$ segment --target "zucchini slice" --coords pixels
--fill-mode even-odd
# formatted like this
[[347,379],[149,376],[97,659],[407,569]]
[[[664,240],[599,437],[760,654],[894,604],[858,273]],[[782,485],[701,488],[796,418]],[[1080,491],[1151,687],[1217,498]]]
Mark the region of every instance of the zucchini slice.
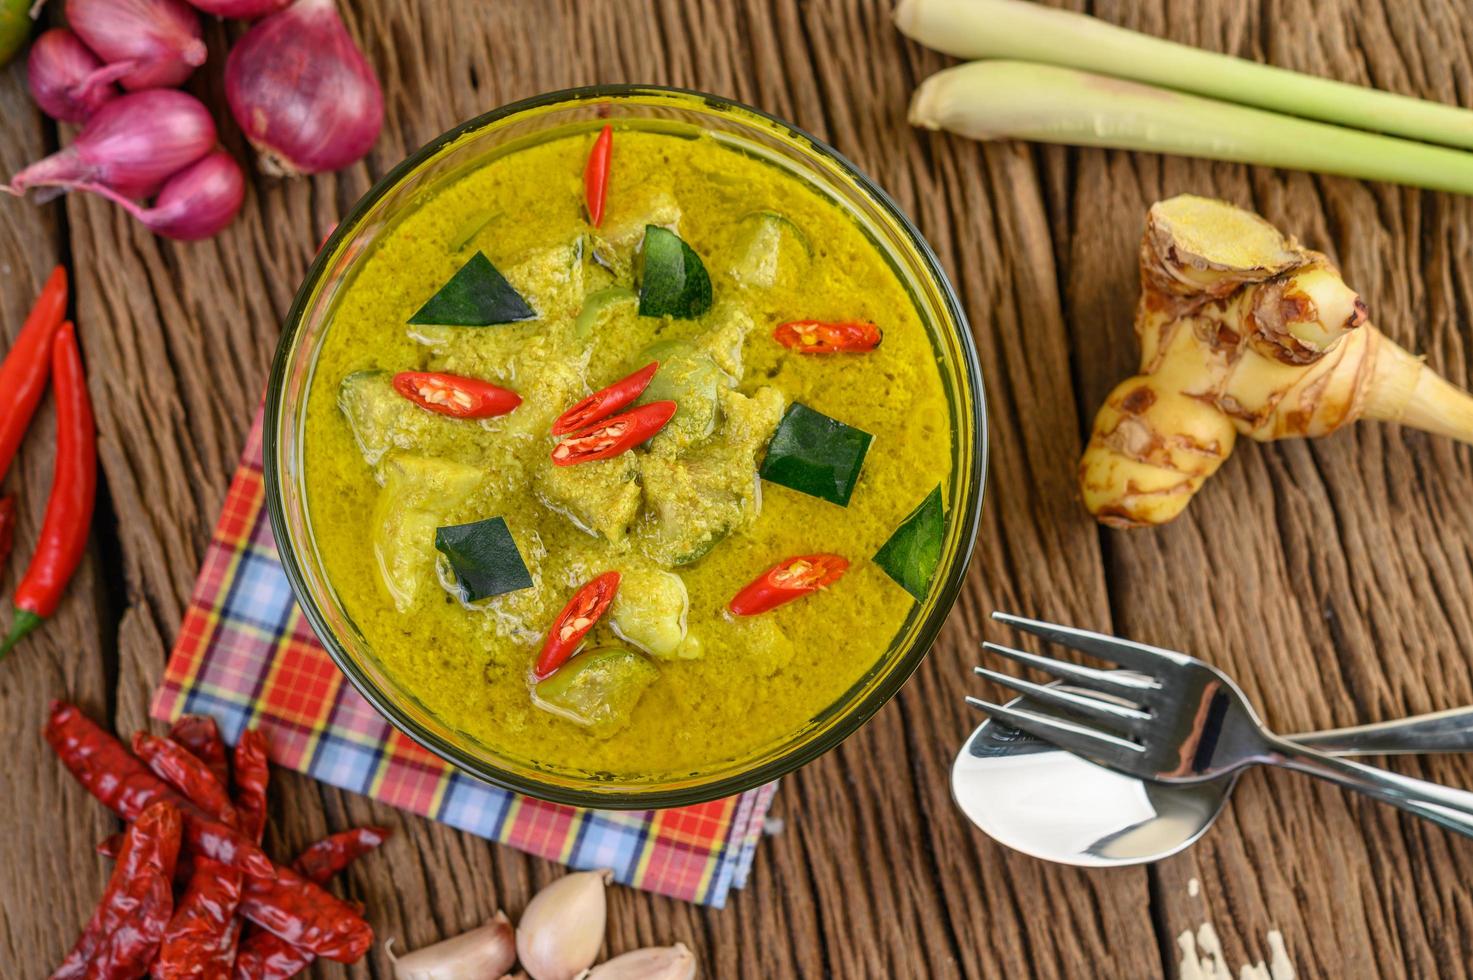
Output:
[[788,408],[774,434],[760,470],[761,479],[843,506],[847,506],[858,480],[865,456],[873,439],[872,435],[796,402]]
[[939,485],[905,518],[873,558],[874,562],[893,580],[919,601],[924,601],[940,561],[945,527],[941,485]]
[[526,321],[536,317],[536,313],[479,249],[409,320],[410,324],[428,325],[485,326]]
[[639,315],[655,317],[668,316],[680,319],[693,319],[705,313],[712,304],[712,289],[709,275],[700,257],[676,233],[657,225],[646,225],[641,256],[642,262]]
[[447,557],[451,568],[468,601],[474,601],[505,593],[533,587],[533,581],[504,519],[497,517],[466,524],[440,527],[435,532],[435,548]]

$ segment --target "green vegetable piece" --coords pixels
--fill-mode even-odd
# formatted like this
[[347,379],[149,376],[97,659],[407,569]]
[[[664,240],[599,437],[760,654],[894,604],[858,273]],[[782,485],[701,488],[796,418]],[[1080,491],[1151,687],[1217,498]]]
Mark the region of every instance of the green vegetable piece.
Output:
[[575,332],[580,339],[587,339],[591,337],[604,312],[621,302],[635,300],[635,292],[627,287],[614,285],[591,293],[587,296],[574,324]]
[[940,561],[944,534],[944,513],[940,484],[909,514],[875,555],[873,560],[892,579],[919,601],[924,601]]
[[434,531],[451,509],[462,503],[474,490],[482,478],[481,470],[452,460],[398,453],[389,455],[382,464],[384,487],[377,497],[372,516],[370,542],[382,583],[399,612],[410,610],[434,572]]
[[438,528],[435,535],[435,547],[447,558],[469,602],[489,597],[532,587],[533,582],[503,517],[496,517],[472,523]]
[[859,477],[865,456],[872,440],[872,435],[795,402],[784,415],[770,443],[759,474],[763,479],[842,506],[847,506]]
[[718,415],[718,391],[732,383],[709,355],[689,341],[671,340],[650,345],[637,359],[642,363],[657,361],[662,365],[639,400],[639,405],[659,401],[675,401],[678,407],[676,414],[668,425],[651,440],[651,446],[668,442],[678,449],[685,449],[710,436],[716,427]]
[[410,318],[409,323],[427,325],[484,326],[517,322],[535,318],[536,313],[479,249],[445,285]]
[[807,270],[813,253],[807,237],[798,226],[784,216],[771,211],[757,211],[744,216],[739,222],[733,246],[735,257],[731,270],[732,275],[740,285],[764,288],[794,285]]
[[705,313],[712,304],[712,288],[708,273],[700,257],[675,233],[657,225],[646,225],[643,241],[639,315],[653,317],[668,316],[681,319],[693,319]]
[[532,697],[537,706],[584,727],[594,736],[604,738],[613,735],[628,724],[644,691],[659,677],[659,670],[645,658],[625,648],[611,647],[591,651],[578,655],[552,675],[536,684]]
[[688,632],[687,624],[689,601],[687,588],[679,576],[666,571],[637,569],[624,572],[619,590],[609,611],[611,628],[618,637],[658,659],[689,659],[701,656],[701,646]]

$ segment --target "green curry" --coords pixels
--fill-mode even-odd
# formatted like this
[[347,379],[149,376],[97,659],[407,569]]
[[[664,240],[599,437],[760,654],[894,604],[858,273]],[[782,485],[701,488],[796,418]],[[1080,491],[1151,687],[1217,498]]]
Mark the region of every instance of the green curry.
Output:
[[[885,259],[845,211],[788,173],[706,136],[690,138],[630,125],[616,130],[605,214],[595,229],[584,209],[584,168],[594,134],[566,134],[486,161],[431,196],[387,232],[341,295],[314,370],[306,421],[306,491],[312,531],[331,583],[387,673],[443,722],[503,755],[564,772],[637,779],[693,774],[749,757],[783,739],[828,707],[878,661],[926,588],[940,550],[939,496],[951,468],[949,414],[932,347],[912,302]],[[553,465],[553,422],[575,402],[655,360],[661,365],[635,407],[674,401],[675,416],[637,448],[580,465]],[[733,615],[728,606],[741,588],[783,559],[820,552],[845,556],[849,570],[827,588],[757,615]],[[487,380],[520,396],[514,410],[486,418],[461,418],[403,396],[393,379],[408,370]],[[530,671],[558,614],[585,583],[612,569],[621,573],[616,597],[569,661],[540,682]],[[778,324],[803,320],[878,324],[884,341],[866,353],[802,354],[774,340]],[[829,439],[852,471],[835,493],[802,486],[804,439]],[[479,327],[464,304],[494,310]],[[768,458],[791,443],[799,457]]]

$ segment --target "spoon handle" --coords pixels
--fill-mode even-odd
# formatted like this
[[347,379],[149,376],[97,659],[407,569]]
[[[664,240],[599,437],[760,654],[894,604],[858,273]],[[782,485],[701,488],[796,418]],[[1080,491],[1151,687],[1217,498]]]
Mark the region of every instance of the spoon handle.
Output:
[[1375,755],[1440,753],[1473,751],[1473,707],[1462,707],[1373,724],[1293,735],[1288,737],[1293,743],[1337,755]]

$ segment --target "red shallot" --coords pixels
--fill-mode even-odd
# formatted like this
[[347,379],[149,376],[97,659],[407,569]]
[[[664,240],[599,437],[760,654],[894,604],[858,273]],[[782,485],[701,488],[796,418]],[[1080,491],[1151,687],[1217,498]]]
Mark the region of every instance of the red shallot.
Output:
[[213,236],[228,225],[239,211],[244,198],[245,182],[241,168],[226,150],[217,150],[172,176],[165,182],[151,207],[144,207],[104,186],[77,184],[76,189],[94,192],[118,204],[155,233],[178,240],[191,241]]
[[216,129],[208,111],[195,97],[176,90],[159,89],[122,95],[106,104],[89,119],[70,146],[29,166],[13,177],[6,190],[17,195],[37,186],[73,187],[84,184],[104,186],[127,198],[148,197],[170,176],[207,154],[216,144]]
[[333,0],[296,0],[289,7],[258,22],[234,45],[226,61],[225,92],[233,115],[260,156],[261,169],[271,175],[290,176],[341,169],[364,156],[378,137],[383,117],[383,98],[376,76],[339,17]]
[[274,13],[287,5],[291,0],[188,0],[192,5],[204,12],[225,18],[252,19]]
[[53,28],[42,33],[32,44],[27,63],[27,78],[31,95],[40,108],[53,119],[66,122],[82,122],[119,94],[114,82],[133,67],[129,61],[106,65],[71,31],[64,28]]
[[197,12],[182,0],[66,0],[65,11],[70,28],[103,60],[112,63],[132,62],[132,68],[119,79],[125,89],[136,90],[179,85],[207,58]]

